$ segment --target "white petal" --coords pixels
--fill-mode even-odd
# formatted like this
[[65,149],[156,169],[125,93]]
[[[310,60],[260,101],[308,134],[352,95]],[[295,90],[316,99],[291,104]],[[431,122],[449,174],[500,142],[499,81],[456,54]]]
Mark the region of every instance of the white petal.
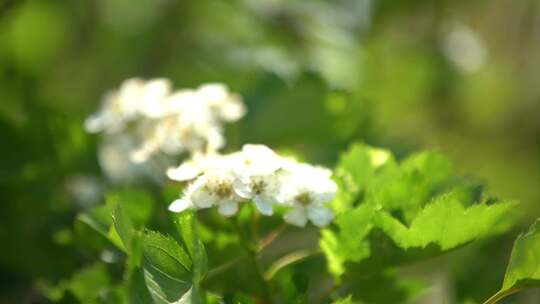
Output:
[[221,117],[226,121],[231,122],[235,121],[239,119],[245,115],[246,109],[244,105],[238,96],[233,95],[230,96],[228,101],[223,103],[220,110]]
[[236,201],[232,201],[228,200],[226,201],[222,201],[219,205],[218,212],[227,217],[234,215],[238,210],[238,204]]
[[167,176],[171,179],[177,181],[185,181],[193,179],[198,176],[201,172],[201,168],[194,163],[187,161],[189,162],[185,162],[178,167],[176,168],[169,168],[167,171]]
[[186,192],[186,195],[190,196],[192,202],[195,207],[200,208],[209,208],[213,206],[216,202],[216,197],[209,193],[205,186],[206,186],[208,182],[208,178],[204,175],[197,178],[188,188]]
[[334,199],[336,192],[334,191],[330,191],[326,192],[315,192],[313,196],[314,204],[318,205],[330,202],[331,201]]
[[169,207],[169,211],[176,212],[181,212],[188,208],[189,208],[193,206],[191,202],[187,199],[183,198],[184,199],[178,199],[172,202]]
[[193,204],[198,208],[204,209],[205,208],[209,208],[213,206],[216,202],[216,197],[215,197],[203,189],[201,189],[197,191],[194,191],[191,197],[192,197]]
[[269,216],[273,214],[273,201],[269,198],[265,196],[258,195],[253,198],[253,200],[256,206],[260,213],[264,215]]
[[207,129],[205,133],[206,135],[207,147],[210,151],[214,151],[218,150],[224,146],[225,144],[225,139],[220,129],[214,126],[212,126]]
[[86,119],[84,123],[85,130],[90,133],[97,133],[103,131],[104,127],[104,121],[103,117],[104,116],[99,113],[95,114],[94,114]]
[[242,147],[241,155],[243,168],[247,173],[247,175],[265,175],[270,174],[274,172],[280,168],[282,163],[280,157],[273,151],[265,145],[247,144]]
[[235,179],[233,183],[233,188],[236,194],[241,197],[245,199],[251,199],[253,195],[252,189],[250,188],[248,184],[244,182],[239,179]]
[[157,143],[154,141],[147,141],[140,147],[133,151],[131,152],[129,156],[131,161],[135,163],[141,163],[145,162],[155,153],[158,148]]
[[297,207],[290,211],[285,214],[284,218],[285,222],[296,226],[303,227],[305,226],[307,222],[307,218],[305,213],[305,209],[302,207]]
[[333,212],[329,209],[324,207],[308,207],[307,209],[308,217],[314,225],[320,227],[328,225],[332,220],[333,220],[334,216]]

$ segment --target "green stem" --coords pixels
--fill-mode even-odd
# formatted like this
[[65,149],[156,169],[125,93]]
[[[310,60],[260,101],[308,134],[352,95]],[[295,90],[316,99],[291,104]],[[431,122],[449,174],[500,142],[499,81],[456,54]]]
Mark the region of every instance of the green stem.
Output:
[[266,280],[271,280],[274,276],[276,274],[282,269],[288,266],[321,253],[320,249],[307,249],[305,250],[301,250],[293,252],[284,256],[272,264],[267,271],[264,276]]
[[[245,250],[247,251],[249,260],[252,264],[255,271],[256,277],[259,282],[262,292],[262,303],[268,304],[273,303],[270,288],[268,282],[264,277],[264,271],[259,263],[257,259],[257,246],[253,245],[246,237],[241,228],[236,218],[233,222],[241,243]],[[254,242],[258,242],[255,239]]]
[[205,276],[205,280],[209,280],[214,277],[224,272],[247,258],[247,255],[242,255],[214,268],[208,271],[207,275]]
[[[205,280],[208,280],[226,271],[232,267],[243,261],[248,258],[248,254],[244,254],[231,260],[208,271],[207,275],[205,276]],[[274,230],[267,235],[261,240],[256,248],[256,252],[259,253],[267,247],[271,243],[282,233],[283,233],[288,226],[285,222],[284,224]],[[237,230],[239,228],[235,226]]]
[[516,287],[517,288],[511,288],[503,291],[499,291],[483,303],[484,304],[495,304],[499,302],[502,299],[510,295],[518,292],[522,290],[524,288],[520,288]]
[[271,232],[260,241],[258,246],[257,251],[260,252],[263,250],[270,244],[286,230],[288,226],[287,223],[284,223]]

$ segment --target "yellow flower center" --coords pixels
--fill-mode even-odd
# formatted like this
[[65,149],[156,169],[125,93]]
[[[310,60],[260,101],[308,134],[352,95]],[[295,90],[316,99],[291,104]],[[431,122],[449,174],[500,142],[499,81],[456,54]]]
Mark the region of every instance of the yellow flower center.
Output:
[[253,181],[252,185],[252,189],[255,194],[260,195],[265,189],[266,185],[264,181],[260,180],[258,181]]
[[310,193],[304,192],[295,197],[295,201],[304,206],[306,206],[310,204],[311,202],[311,198],[309,194]]
[[233,193],[233,188],[231,184],[230,183],[221,181],[222,182],[218,182],[216,186],[214,188],[214,192],[217,196],[221,198],[225,198],[230,197]]

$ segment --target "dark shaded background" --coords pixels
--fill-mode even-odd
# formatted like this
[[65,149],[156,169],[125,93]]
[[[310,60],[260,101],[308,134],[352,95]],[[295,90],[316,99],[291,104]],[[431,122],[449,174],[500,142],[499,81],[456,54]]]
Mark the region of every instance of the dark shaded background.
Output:
[[[122,80],[133,76],[170,78],[176,87],[192,87],[204,82],[223,82],[244,96],[249,112],[246,118],[228,130],[230,150],[248,141],[299,151],[309,160],[332,165],[340,151],[356,140],[388,147],[402,155],[417,149],[435,148],[451,155],[459,171],[487,183],[490,194],[521,200],[524,216],[523,223],[513,234],[462,253],[458,265],[452,265],[452,293],[457,301],[467,298],[483,299],[499,287],[513,237],[540,214],[540,27],[540,2],[532,0],[459,1],[393,0],[307,1],[204,0],[192,1],[150,0],[42,1],[0,0],[0,251],[0,303],[40,302],[39,286],[44,282],[55,282],[69,275],[89,257],[82,246],[74,246],[69,233],[76,212],[84,208],[78,184],[90,183],[98,188],[107,186],[96,159],[97,137],[84,134],[82,120],[97,108],[104,92],[119,85]],[[473,254],[476,249],[490,254]]]

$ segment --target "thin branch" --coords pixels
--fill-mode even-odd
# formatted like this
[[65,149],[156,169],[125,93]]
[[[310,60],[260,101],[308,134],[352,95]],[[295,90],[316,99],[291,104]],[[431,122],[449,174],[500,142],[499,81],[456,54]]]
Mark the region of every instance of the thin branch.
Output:
[[247,255],[243,255],[222,264],[208,271],[207,276],[206,274],[205,280],[207,280],[220,274],[237,264],[242,261],[248,257]]
[[288,226],[287,223],[283,223],[283,224],[279,226],[279,227],[272,231],[263,239],[262,239],[257,248],[257,252],[261,252],[263,250],[271,243],[280,235],[286,230]]
[[483,303],[484,304],[495,304],[499,302],[502,299],[510,295],[518,292],[522,290],[524,288],[520,288],[516,287],[517,288],[511,288],[503,291],[499,291]]
[[274,276],[276,274],[282,269],[288,266],[321,253],[320,249],[308,249],[296,251],[286,255],[276,261],[271,265],[267,271],[264,276],[265,280],[271,280]]

